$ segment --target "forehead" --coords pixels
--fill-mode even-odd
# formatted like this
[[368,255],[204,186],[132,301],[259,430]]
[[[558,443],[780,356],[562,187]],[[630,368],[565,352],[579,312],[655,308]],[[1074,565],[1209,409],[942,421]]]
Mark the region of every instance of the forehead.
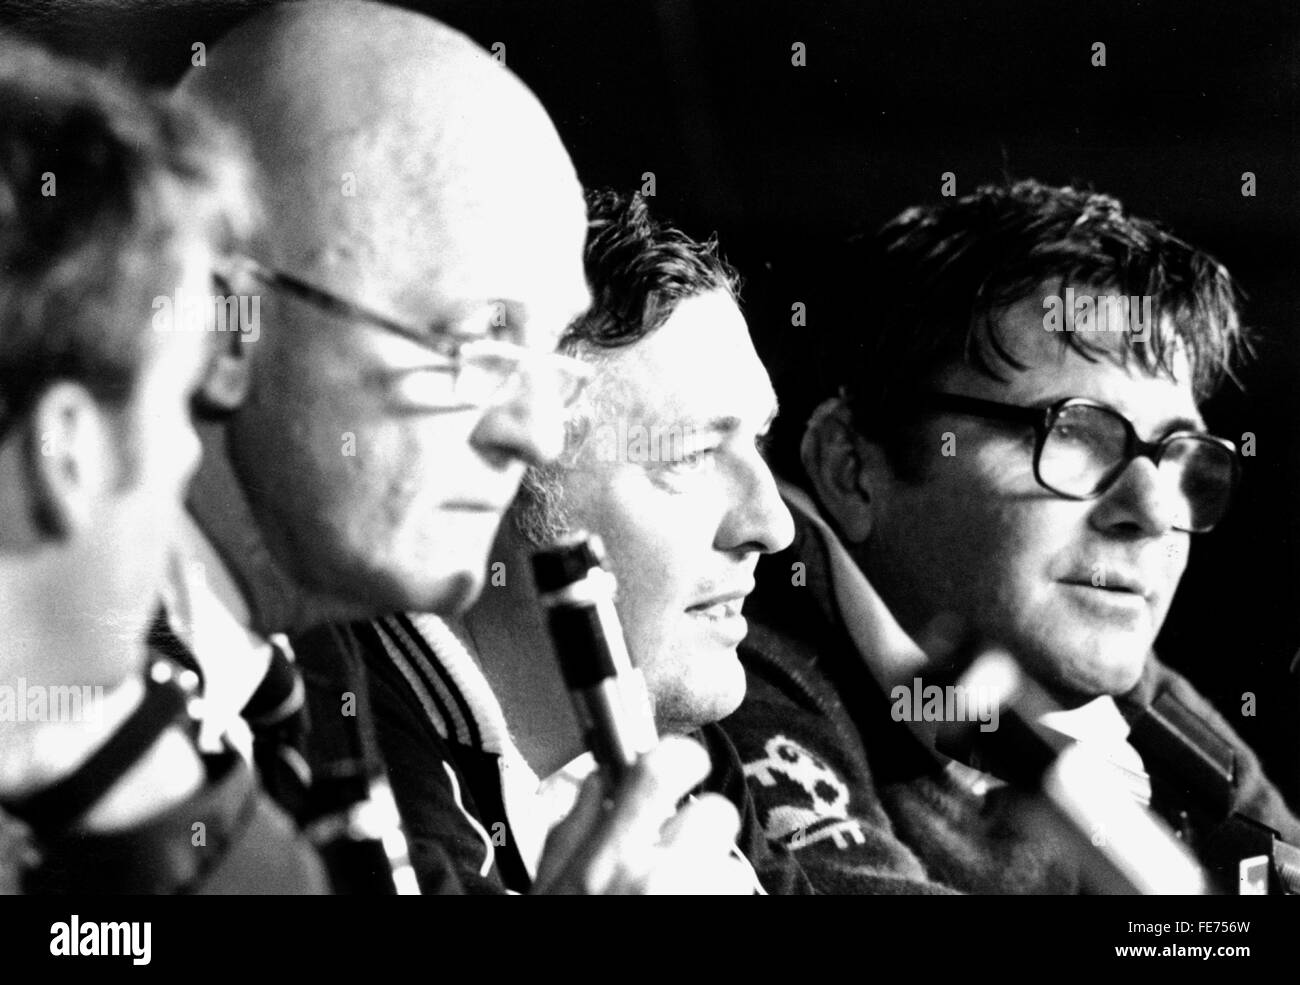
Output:
[[[962,392],[1015,404],[1044,404],[1067,397],[1087,397],[1113,406],[1131,419],[1141,432],[1156,429],[1168,421],[1182,419],[1197,422],[1201,420],[1193,392],[1191,367],[1187,354],[1180,346],[1173,358],[1174,375],[1147,372],[1131,354],[1125,359],[1123,331],[1090,331],[1087,340],[1091,348],[1102,349],[1088,358],[1068,344],[1067,334],[1046,329],[1044,298],[1056,292],[1054,288],[1015,303],[997,317],[1000,338],[1011,355],[1026,368],[998,367],[1006,382],[995,380],[964,364],[953,366],[940,374],[939,383],[946,390],[958,385]],[[1108,292],[1091,288],[1077,288],[1079,293],[1104,294]],[[1167,319],[1161,330],[1172,329]]]
[[612,401],[629,417],[649,421],[703,424],[728,417],[761,426],[775,407],[775,396],[768,375],[755,351],[745,321],[735,301],[724,291],[718,289],[681,301],[661,327],[641,341],[602,357],[596,383],[606,402]]
[[[582,262],[587,220],[580,186],[558,141],[532,157],[533,168],[522,161],[520,147],[483,149],[476,144],[453,148],[440,158],[430,152],[398,154],[390,147],[351,143],[333,147],[290,170],[304,173],[277,202],[273,252],[292,270],[332,286],[336,292],[411,321],[449,320],[496,300],[512,302],[512,310],[566,322],[586,308],[589,299]],[[339,173],[351,179],[340,185]]]

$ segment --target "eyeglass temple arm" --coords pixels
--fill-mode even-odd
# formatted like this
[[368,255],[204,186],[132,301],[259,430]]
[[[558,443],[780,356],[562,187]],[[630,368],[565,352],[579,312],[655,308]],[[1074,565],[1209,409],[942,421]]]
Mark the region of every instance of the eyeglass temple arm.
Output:
[[959,394],[932,394],[926,399],[926,404],[936,410],[971,413],[979,416],[1004,420],[1011,422],[1038,425],[1045,423],[1049,410],[1043,408],[1019,407]]
[[429,346],[430,337],[422,332],[366,307],[331,294],[295,277],[273,270],[250,258],[239,258],[239,266],[255,278],[271,286],[278,287],[304,300],[336,313],[371,323],[422,345]]

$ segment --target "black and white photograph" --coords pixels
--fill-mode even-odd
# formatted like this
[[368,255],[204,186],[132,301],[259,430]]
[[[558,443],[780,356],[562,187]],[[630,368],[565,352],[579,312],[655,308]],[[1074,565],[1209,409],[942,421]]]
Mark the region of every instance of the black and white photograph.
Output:
[[[1287,1],[1059,0],[6,0],[0,3],[0,894],[25,929],[0,934],[20,968],[189,968],[211,931],[263,941],[276,974],[331,967],[330,936],[405,926],[392,957],[455,941],[458,906],[344,902],[279,946],[315,904],[253,904],[252,896],[663,895],[998,896],[998,902],[860,903],[873,936],[916,935],[917,920],[960,924],[950,942],[1098,969],[1208,966],[1220,980],[1289,960],[1284,911],[1223,896],[1300,895],[1300,8]],[[802,934],[814,908],[708,935]],[[666,962],[709,949],[686,923],[652,940]],[[539,920],[568,937],[554,913],[492,912],[502,937]],[[1109,897],[1080,924],[1076,905],[1016,901],[1046,895]],[[158,896],[241,897],[214,910]]]

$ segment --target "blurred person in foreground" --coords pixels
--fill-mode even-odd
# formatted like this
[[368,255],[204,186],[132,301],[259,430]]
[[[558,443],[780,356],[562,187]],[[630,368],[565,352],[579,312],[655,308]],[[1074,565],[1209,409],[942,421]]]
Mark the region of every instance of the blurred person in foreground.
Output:
[[101,73],[6,40],[0,43],[0,636],[0,889],[8,891],[118,893],[317,892],[325,887],[321,864],[287,817],[258,791],[249,765],[227,747],[200,754],[187,708],[192,695],[181,666],[146,657],[145,639],[200,448],[189,408],[213,352],[213,308],[200,302],[172,312],[158,298],[210,298],[215,261],[248,226],[252,208],[244,165],[212,122]]

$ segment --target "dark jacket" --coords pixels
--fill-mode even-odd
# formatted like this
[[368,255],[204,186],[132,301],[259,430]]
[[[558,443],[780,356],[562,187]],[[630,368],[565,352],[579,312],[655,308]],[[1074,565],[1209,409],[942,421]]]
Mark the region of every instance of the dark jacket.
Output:
[[[805,516],[795,508],[796,539],[788,550],[760,561],[757,588],[744,609],[752,630],[740,649],[750,686],[742,707],[722,724],[739,751],[767,834],[790,845],[819,891],[889,894],[893,892],[1074,893],[1082,888],[1076,850],[1048,825],[1030,822],[1037,800],[1009,785],[976,794],[949,765],[949,760],[921,744],[906,723],[893,720],[888,699],[845,630],[830,582],[830,568],[823,540]],[[1152,656],[1134,693],[1116,701],[1134,727],[1130,739],[1152,774],[1153,808],[1175,827],[1209,868],[1228,872],[1236,844],[1231,814],[1241,814],[1276,830],[1288,841],[1300,840],[1300,824],[1262,773],[1257,758],[1191,684]],[[1144,709],[1158,696],[1160,707],[1196,733],[1197,751],[1190,754],[1153,727]]]
[[[0,817],[0,828],[8,827],[12,840],[26,839],[32,848],[18,864],[26,871],[12,879],[9,889],[34,894],[200,894],[204,895],[317,894],[329,892],[324,870],[315,852],[288,817],[258,789],[251,767],[237,754],[229,750],[223,754],[203,757],[208,781],[190,798],[145,822],[114,832],[71,831],[54,838],[34,837],[10,818]],[[18,858],[11,845],[11,858]]]
[[[354,650],[350,658],[364,663],[369,680],[369,705],[388,777],[405,826],[414,867],[424,893],[481,893],[528,892],[532,884],[506,815],[502,785],[503,758],[480,714],[453,672],[446,667],[408,616],[400,615],[349,626],[347,632],[295,642],[295,651],[307,670],[308,688],[322,686],[309,671],[319,658],[312,651],[330,640]],[[695,735],[710,752],[715,769],[701,789],[728,796],[742,814],[742,830],[737,842],[769,894],[808,893],[812,888],[787,848],[768,844],[749,795],[735,748],[718,726],[708,726]]]

